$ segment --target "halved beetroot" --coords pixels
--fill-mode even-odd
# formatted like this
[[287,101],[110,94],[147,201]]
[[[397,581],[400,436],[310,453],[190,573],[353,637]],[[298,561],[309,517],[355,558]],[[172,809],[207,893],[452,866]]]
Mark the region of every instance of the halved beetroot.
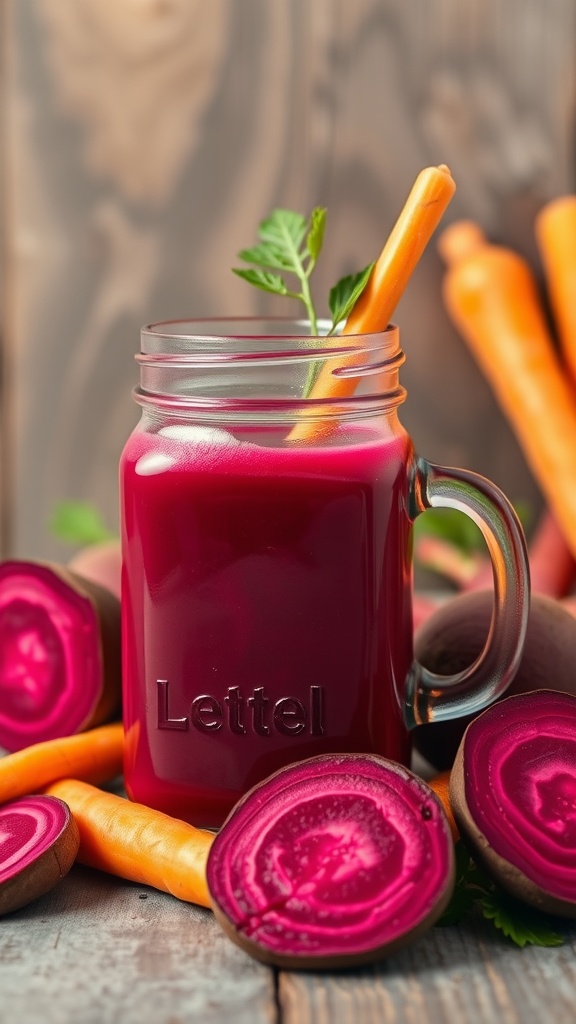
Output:
[[449,827],[440,802],[425,783],[403,767],[373,754],[320,755],[282,769],[244,795],[231,813],[213,843],[208,859],[207,878],[214,913],[230,937],[255,957],[267,963],[298,969],[335,968],[376,961],[420,935],[441,915],[450,898],[454,882],[454,856]]
[[551,690],[512,696],[489,708],[469,725],[463,738],[451,773],[450,798],[460,831],[475,857],[501,886],[522,901],[547,912],[568,917],[576,917],[576,697]]
[[34,743],[78,732],[110,720],[119,714],[121,690],[120,625],[120,601],[111,592],[59,566],[42,562],[10,560],[0,563],[0,746],[12,752]]
[[77,826],[66,804],[61,800],[51,796],[40,795],[27,797],[0,806],[0,916],[19,909],[48,892],[67,874],[75,860],[79,847],[80,838]]

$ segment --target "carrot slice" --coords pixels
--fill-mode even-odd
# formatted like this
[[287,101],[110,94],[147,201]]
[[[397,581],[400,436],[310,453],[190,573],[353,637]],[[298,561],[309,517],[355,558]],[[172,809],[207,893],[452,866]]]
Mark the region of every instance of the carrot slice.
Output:
[[487,244],[472,251],[449,267],[445,277],[443,291],[446,308],[479,364],[514,432],[539,485],[572,551],[576,556],[576,407],[571,386],[554,350],[554,345],[542,310],[535,280],[526,261],[510,249]]
[[576,382],[576,195],[567,195],[554,200],[544,206],[536,217],[535,228],[539,250],[545,273],[547,288],[562,351],[573,381]]
[[[351,335],[377,332],[385,330],[409,279],[451,199],[456,187],[448,167],[442,165],[423,169],[416,179],[398,219],[373,269],[366,287],[349,316],[342,334]],[[355,378],[335,377],[327,360],[321,368],[310,395],[310,399],[345,398],[353,394],[356,384]],[[288,437],[289,441],[311,441],[335,429],[333,423],[302,419],[293,428]],[[354,354],[353,359],[357,363],[358,356]]]
[[69,806],[78,826],[80,837],[78,860],[85,865],[167,892],[180,899],[209,907],[210,903],[206,881],[206,862],[214,835],[148,807],[100,790],[81,781],[68,778],[50,785],[45,792],[60,799]]
[[71,774],[90,782],[101,783],[109,780],[122,773],[123,749],[123,728],[121,723],[113,723],[71,736],[37,743],[0,758],[0,804],[38,792],[54,781]]

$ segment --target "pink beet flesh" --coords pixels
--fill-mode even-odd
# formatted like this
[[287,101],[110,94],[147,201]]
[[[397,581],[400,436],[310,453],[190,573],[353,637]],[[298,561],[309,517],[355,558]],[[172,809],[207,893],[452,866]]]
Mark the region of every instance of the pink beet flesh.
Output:
[[277,957],[317,958],[355,956],[388,946],[417,928],[430,914],[451,882],[452,844],[443,811],[428,787],[404,768],[374,755],[322,755],[284,769],[256,788],[237,805],[212,846],[208,864],[208,885],[214,901],[240,934]]
[[91,601],[77,592],[48,567],[33,563],[5,562],[0,564],[0,747],[13,751],[35,742],[77,732],[90,717],[102,688],[102,667],[98,620]]
[[465,796],[470,815],[494,852],[516,867],[539,888],[559,899],[576,903],[576,699],[571,695],[549,691],[538,691],[529,694],[511,697],[493,706],[469,726],[464,740]]
[[46,796],[31,796],[0,806],[0,885],[13,878],[38,859],[54,844],[68,825],[70,816],[65,804],[54,798]]

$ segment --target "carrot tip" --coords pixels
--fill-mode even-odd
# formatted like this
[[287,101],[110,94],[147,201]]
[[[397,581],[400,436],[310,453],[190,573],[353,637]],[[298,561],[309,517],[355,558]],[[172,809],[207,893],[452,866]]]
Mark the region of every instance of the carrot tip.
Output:
[[463,219],[455,222],[446,228],[439,237],[437,245],[438,251],[444,262],[449,266],[453,265],[487,243],[486,237],[481,227],[475,221]]

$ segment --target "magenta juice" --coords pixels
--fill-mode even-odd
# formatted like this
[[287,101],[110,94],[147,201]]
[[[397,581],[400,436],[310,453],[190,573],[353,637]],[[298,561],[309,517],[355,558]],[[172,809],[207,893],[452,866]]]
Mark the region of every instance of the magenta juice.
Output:
[[122,457],[124,715],[126,731],[126,786],[131,798],[202,826],[218,827],[239,797],[255,783],[289,762],[326,752],[375,752],[407,764],[410,746],[402,712],[403,685],[412,660],[411,580],[407,469],[413,451],[404,430],[387,431],[385,419],[380,426],[338,428],[328,445],[289,446],[270,429],[228,433],[224,429],[167,423],[149,431],[135,430]]

